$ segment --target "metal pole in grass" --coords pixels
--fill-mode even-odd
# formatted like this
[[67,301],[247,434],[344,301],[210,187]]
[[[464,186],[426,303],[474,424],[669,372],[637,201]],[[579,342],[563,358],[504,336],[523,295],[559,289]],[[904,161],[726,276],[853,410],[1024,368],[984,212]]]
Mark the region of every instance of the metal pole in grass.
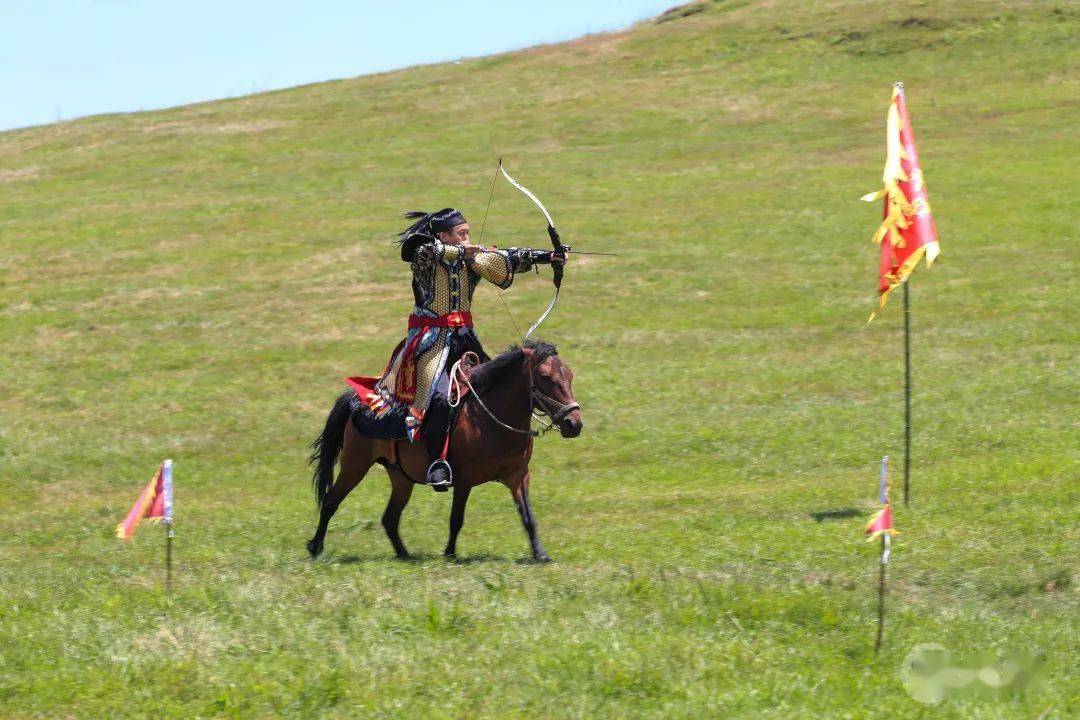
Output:
[[909,295],[909,281],[904,281],[903,286],[904,326],[905,393],[905,427],[904,484],[904,503],[907,507],[909,500],[910,457],[911,445],[911,373],[910,350],[910,318]]
[[167,597],[171,596],[172,578],[172,539],[175,534],[171,525],[166,525],[166,570],[165,591]]
[[885,596],[886,570],[890,549],[890,534],[884,533],[881,537],[881,554],[880,571],[878,593],[878,614],[877,631],[875,645],[875,653],[879,652],[882,644],[885,610]]
[[888,472],[888,455],[882,457],[879,488],[880,500],[885,508],[870,521],[865,532],[880,532],[881,540],[880,568],[879,573],[877,627],[875,646],[875,653],[879,652],[882,645],[885,611],[886,569],[890,554],[892,527],[891,512],[888,505],[887,476]]
[[166,532],[166,557],[165,594],[167,598],[171,598],[172,582],[172,541],[174,536],[173,519],[173,462],[170,458],[163,462],[162,475],[164,499],[164,524]]

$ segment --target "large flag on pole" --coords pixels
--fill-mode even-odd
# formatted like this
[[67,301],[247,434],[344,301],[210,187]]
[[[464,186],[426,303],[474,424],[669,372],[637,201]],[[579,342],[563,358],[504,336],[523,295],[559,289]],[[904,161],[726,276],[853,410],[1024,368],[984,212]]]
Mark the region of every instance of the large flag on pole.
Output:
[[158,469],[125,518],[116,528],[116,536],[122,540],[130,540],[142,519],[147,519],[157,523],[164,520],[166,524],[171,525],[173,508],[172,461],[167,459]]
[[884,198],[883,221],[871,239],[880,245],[881,253],[878,290],[880,296],[879,309],[885,306],[890,291],[907,280],[924,255],[929,268],[940,252],[936,229],[916,148],[910,119],[906,105],[903,83],[894,83],[892,97],[887,114],[886,133],[886,161],[883,176],[884,187],[879,191],[862,196],[862,200],[870,202]]

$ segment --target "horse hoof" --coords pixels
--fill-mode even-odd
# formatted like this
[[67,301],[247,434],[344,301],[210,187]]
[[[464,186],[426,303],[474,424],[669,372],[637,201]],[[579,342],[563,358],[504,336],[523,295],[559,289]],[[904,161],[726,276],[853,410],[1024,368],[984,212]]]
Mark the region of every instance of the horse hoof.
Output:
[[538,564],[542,564],[551,563],[552,559],[545,553],[543,554],[533,556],[533,562]]
[[322,548],[321,544],[316,544],[315,540],[311,540],[307,542],[306,546],[311,558],[315,559],[321,554]]

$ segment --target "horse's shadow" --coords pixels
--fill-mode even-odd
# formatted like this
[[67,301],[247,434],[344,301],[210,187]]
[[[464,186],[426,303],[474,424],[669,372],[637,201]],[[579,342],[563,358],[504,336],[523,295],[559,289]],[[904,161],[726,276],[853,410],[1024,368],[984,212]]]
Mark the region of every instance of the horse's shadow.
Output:
[[809,512],[809,516],[819,523],[829,520],[841,520],[859,516],[863,514],[859,509],[851,507],[846,507],[842,508],[835,508]]
[[530,564],[532,560],[526,559],[512,558],[507,556],[484,553],[465,556],[456,556],[448,558],[440,553],[415,553],[406,558],[398,558],[391,554],[371,554],[367,555],[349,554],[337,555],[331,552],[323,554],[317,561],[334,565],[356,565],[379,564],[391,561],[407,564],[424,565],[439,563],[450,565],[479,565],[495,563],[504,563]]

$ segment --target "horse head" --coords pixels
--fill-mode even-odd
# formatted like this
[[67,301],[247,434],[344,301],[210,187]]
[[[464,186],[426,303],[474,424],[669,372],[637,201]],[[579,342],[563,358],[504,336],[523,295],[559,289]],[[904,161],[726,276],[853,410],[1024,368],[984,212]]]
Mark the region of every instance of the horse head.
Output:
[[550,416],[564,438],[572,438],[580,435],[583,424],[579,405],[575,399],[572,388],[574,373],[570,368],[558,355],[555,346],[539,343],[534,346],[526,346],[523,350],[529,358],[530,363],[534,369],[532,395],[534,409]]

